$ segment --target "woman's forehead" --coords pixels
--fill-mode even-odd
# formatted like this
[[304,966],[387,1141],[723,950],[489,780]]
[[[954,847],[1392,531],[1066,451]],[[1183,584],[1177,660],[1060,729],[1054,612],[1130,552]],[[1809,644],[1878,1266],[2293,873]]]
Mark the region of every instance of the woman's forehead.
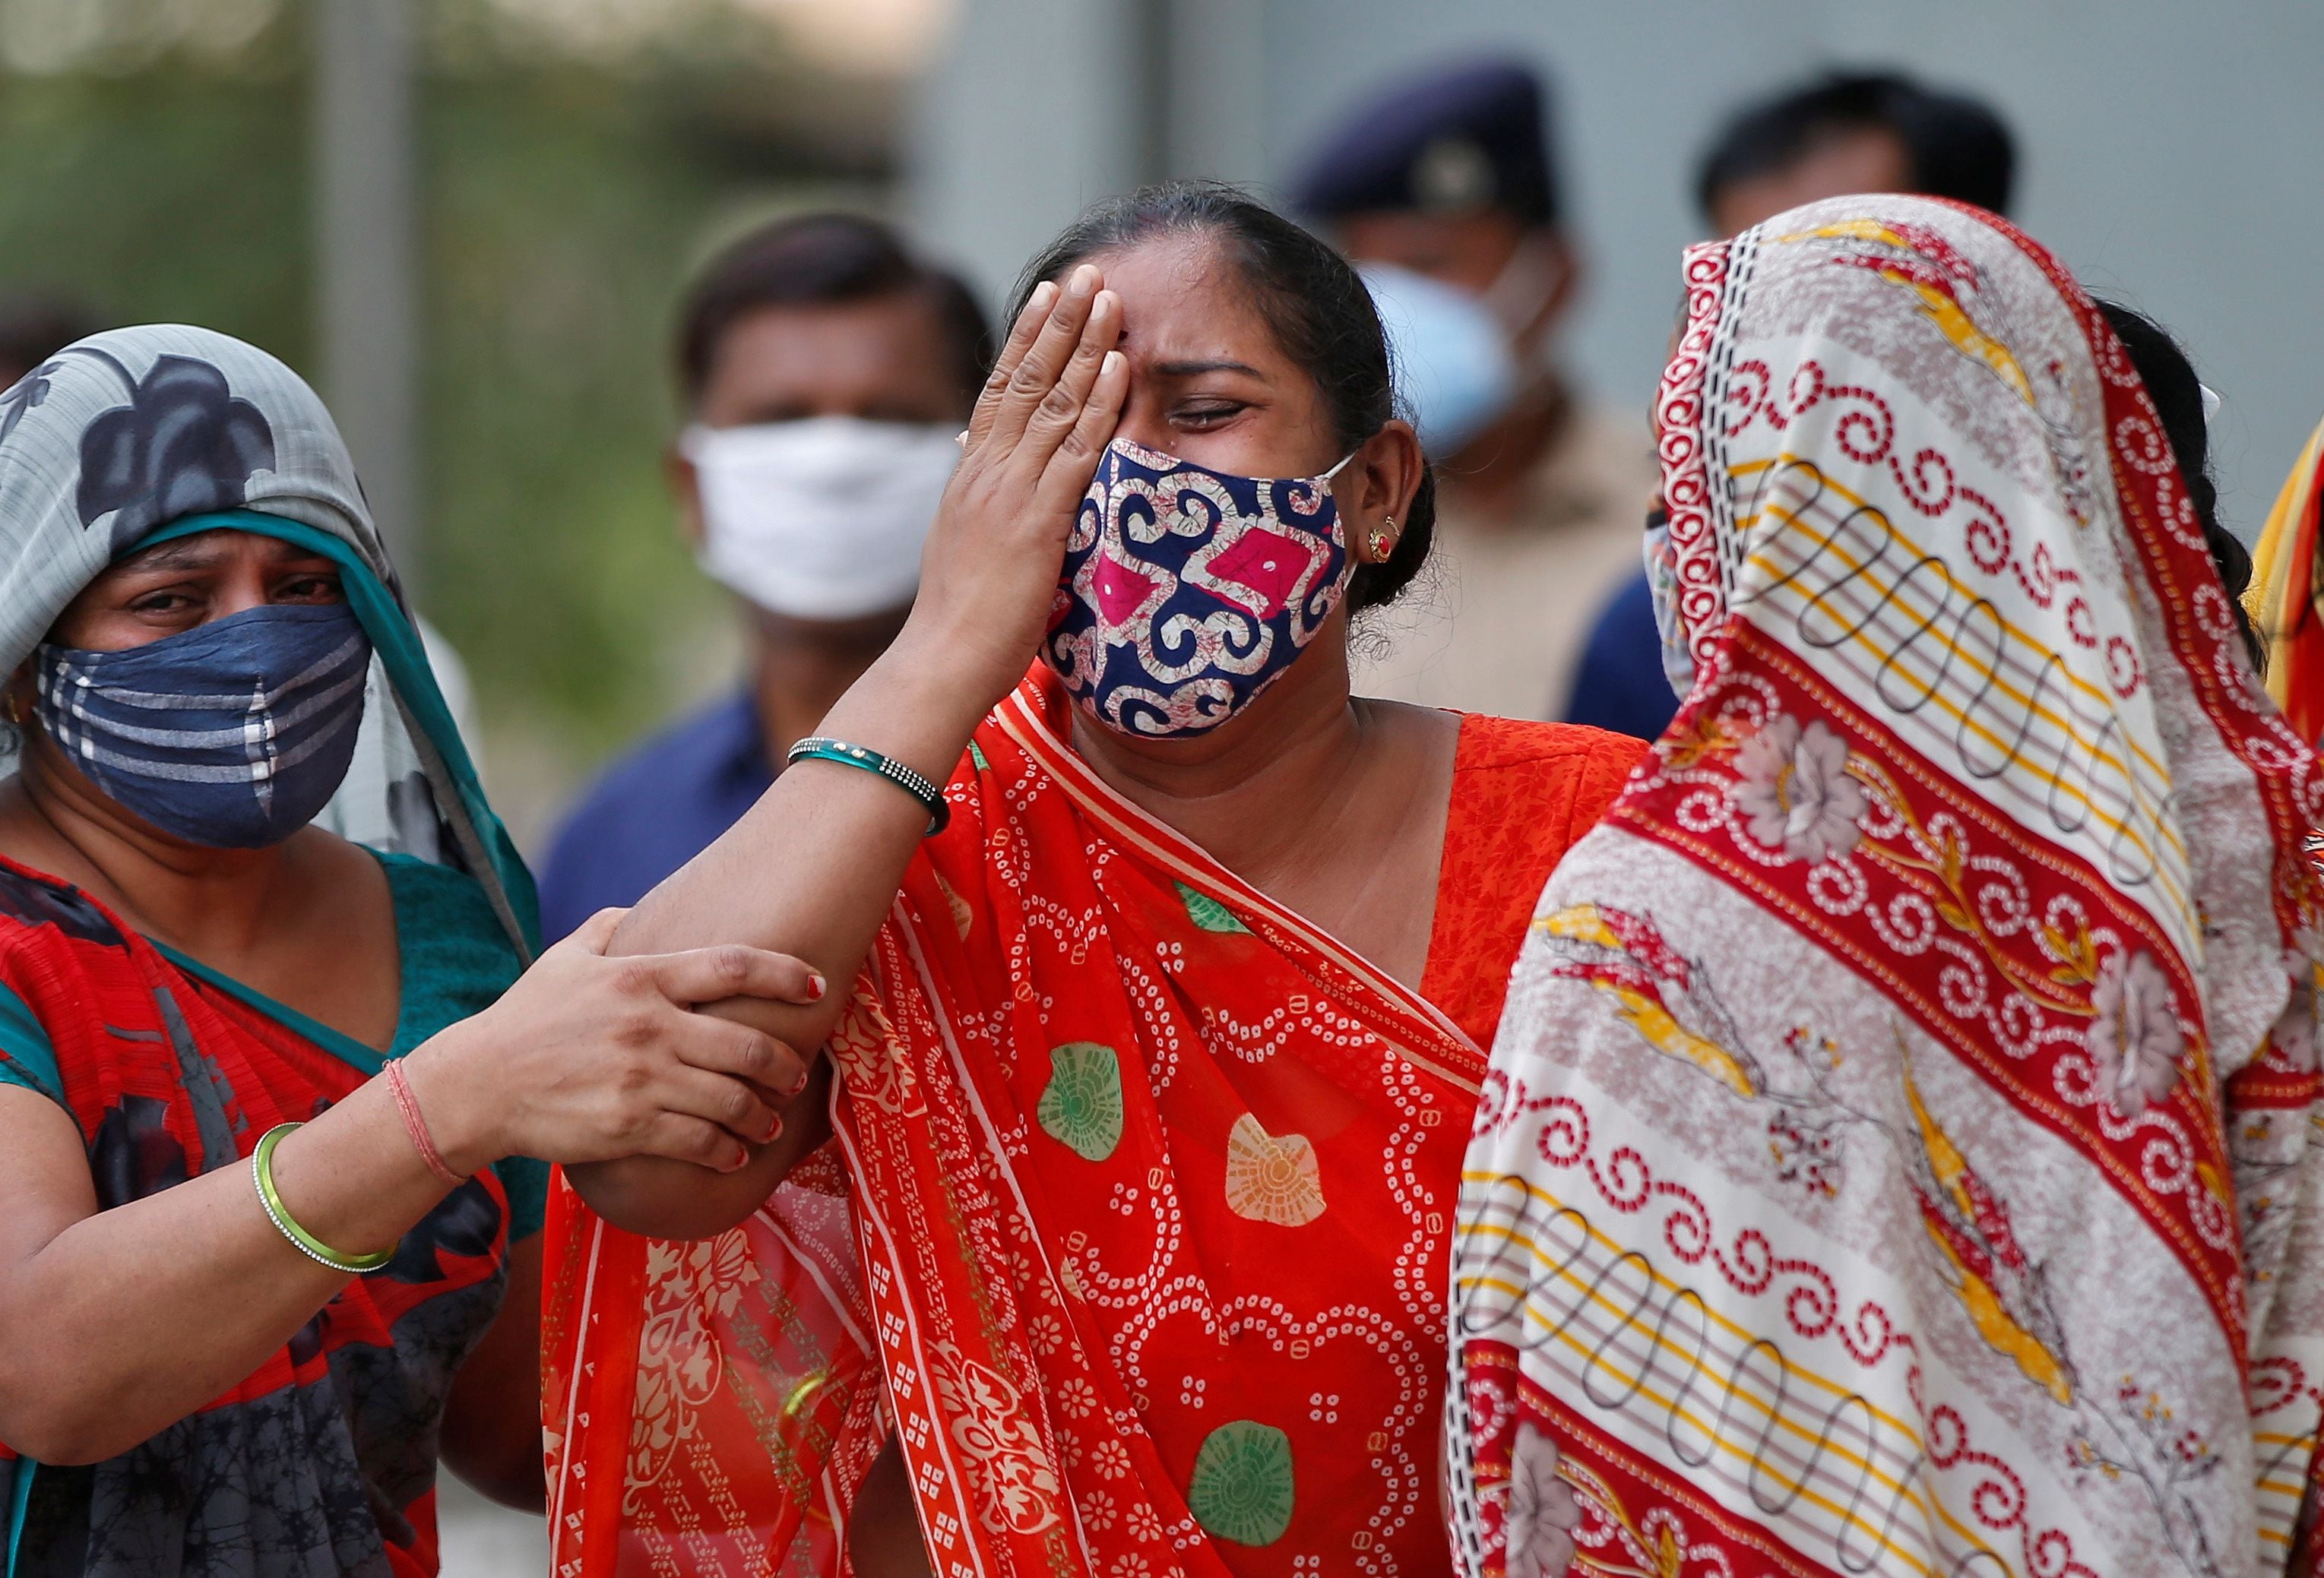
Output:
[[1259,310],[1241,271],[1214,237],[1164,234],[1093,259],[1121,302],[1122,346],[1142,362],[1190,372],[1240,369],[1263,375],[1285,360],[1271,327]]

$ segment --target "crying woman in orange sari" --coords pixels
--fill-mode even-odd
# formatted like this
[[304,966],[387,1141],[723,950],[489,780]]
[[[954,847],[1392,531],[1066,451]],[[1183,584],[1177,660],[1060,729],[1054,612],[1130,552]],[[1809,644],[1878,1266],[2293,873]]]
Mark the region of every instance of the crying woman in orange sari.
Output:
[[1555,859],[1615,793],[1640,748],[1618,737],[1351,699],[1347,619],[1395,595],[1425,557],[1432,509],[1425,460],[1395,405],[1378,318],[1353,272],[1314,238],[1228,190],[1176,186],[1098,208],[1040,258],[935,528],[911,625],[823,726],[836,760],[798,761],[742,825],[632,913],[614,948],[773,939],[851,987],[817,1013],[752,1019],[829,1057],[783,1114],[789,1132],[718,1174],[689,1168],[578,1169],[553,1207],[548,1322],[551,1518],[562,1573],[1442,1573],[1451,1564],[1437,1489],[1447,1234],[1479,1078],[1532,901]]

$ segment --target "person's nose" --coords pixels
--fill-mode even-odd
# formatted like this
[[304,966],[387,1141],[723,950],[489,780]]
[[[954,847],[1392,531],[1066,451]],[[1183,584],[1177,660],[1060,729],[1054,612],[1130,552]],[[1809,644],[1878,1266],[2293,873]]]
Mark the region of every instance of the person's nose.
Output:
[[231,569],[223,578],[213,603],[213,618],[223,618],[267,605],[271,601],[265,576],[254,567]]

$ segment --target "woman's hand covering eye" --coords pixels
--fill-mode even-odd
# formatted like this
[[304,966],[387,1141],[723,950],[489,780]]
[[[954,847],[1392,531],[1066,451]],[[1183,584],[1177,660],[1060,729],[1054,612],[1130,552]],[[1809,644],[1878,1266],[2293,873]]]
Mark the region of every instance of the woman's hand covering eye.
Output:
[[[1024,677],[1050,621],[1067,542],[1085,491],[1117,425],[1128,391],[1119,299],[1089,265],[1034,290],[978,400],[922,557],[920,590],[904,632],[827,714],[821,732],[878,750],[939,784],[949,780],[980,720]],[[824,963],[835,978],[852,978],[927,828],[926,812],[911,795],[853,768],[804,761],[783,772],[753,810],[695,861],[646,897],[621,930],[620,944],[651,949],[715,937],[777,940]],[[821,1061],[779,1143],[762,1146],[749,1170],[715,1179],[654,1158],[728,1165],[718,1130],[754,1142],[761,1108],[704,1112],[700,1101],[623,1132],[622,1146],[649,1154],[576,1168],[567,1176],[591,1206],[616,1225],[656,1237],[695,1237],[722,1231],[755,1211],[788,1169],[823,1138],[821,1101],[833,1076]],[[703,1001],[702,1019],[744,1037],[744,1019],[775,1027],[813,1053],[830,1035],[839,1005],[777,1010],[778,991]],[[779,1046],[785,1077],[798,1062],[788,1046]],[[732,1099],[729,1088],[700,1087],[704,1099]],[[620,1154],[607,1134],[600,1155]]]
[[980,396],[964,438],[963,459],[946,491],[923,557],[921,588],[912,620],[948,656],[954,680],[976,691],[979,716],[1020,680],[1048,626],[1065,546],[1080,504],[1119,418],[1128,390],[1127,362],[1120,351],[1120,304],[1093,264],[1081,264],[1061,288],[1047,281],[1031,293]]

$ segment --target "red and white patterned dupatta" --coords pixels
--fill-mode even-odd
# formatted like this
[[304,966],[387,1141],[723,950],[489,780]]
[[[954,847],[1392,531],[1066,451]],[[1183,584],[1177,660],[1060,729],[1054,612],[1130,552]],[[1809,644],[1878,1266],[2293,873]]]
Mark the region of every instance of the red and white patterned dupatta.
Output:
[[1811,206],[1687,255],[1688,323],[1657,412],[1676,595],[1698,681],[1652,761],[1549,882],[1515,976],[1467,1162],[1455,1251],[1451,1454],[1457,1534],[1472,1573],[2112,1575],[2315,1572],[2315,1444],[2324,1359],[2324,1133],[2319,1071],[2319,882],[2301,847],[2324,794],[2315,760],[2246,672],[2227,604],[2149,399],[2105,319],[2049,254],[1991,216],[1927,199],[1854,197]]

